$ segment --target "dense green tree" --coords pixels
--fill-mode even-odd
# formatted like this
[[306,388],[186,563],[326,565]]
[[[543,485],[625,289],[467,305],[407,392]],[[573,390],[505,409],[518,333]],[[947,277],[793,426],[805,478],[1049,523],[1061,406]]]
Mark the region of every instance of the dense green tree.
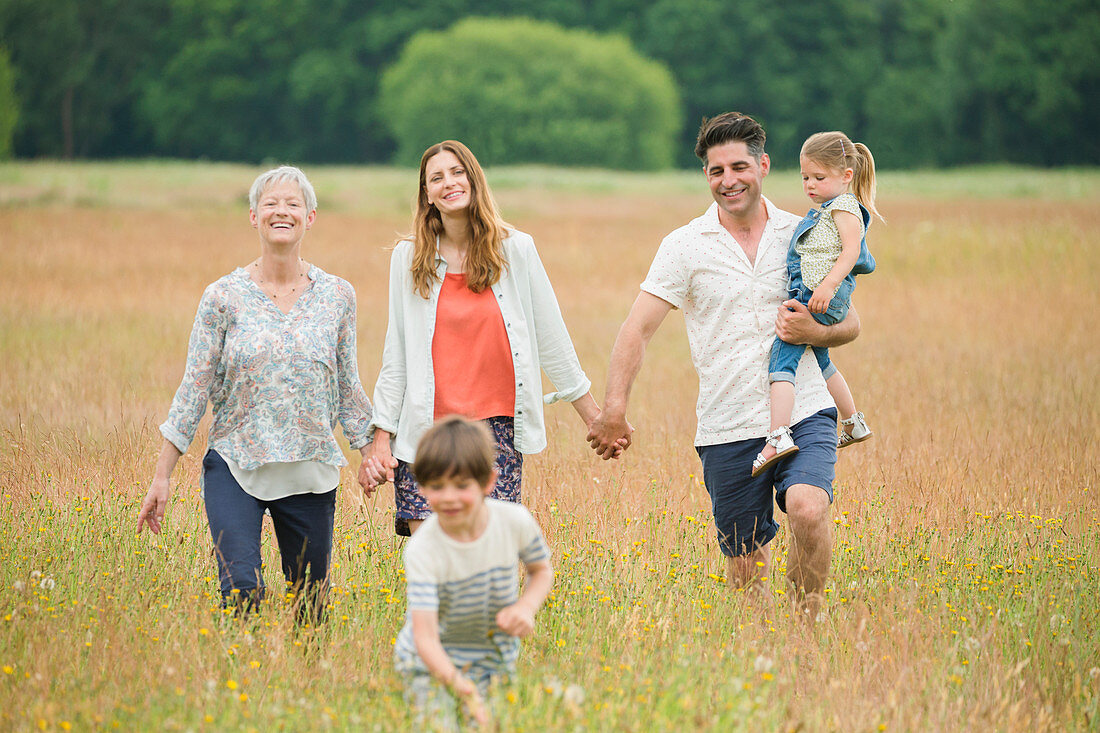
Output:
[[948,161],[945,152],[946,125],[950,114],[950,94],[946,77],[941,71],[937,51],[941,49],[945,23],[945,0],[883,0],[876,34],[884,55],[881,73],[867,86],[864,106],[866,123],[861,134],[871,148],[879,166],[893,167],[934,166]]
[[444,138],[462,139],[488,163],[541,162],[643,169],[665,168],[673,161],[673,147],[681,119],[677,94],[668,70],[638,55],[624,37],[565,30],[550,23],[525,20],[468,19],[443,32],[423,32],[414,36],[393,66],[383,76],[378,103],[398,143],[398,160],[415,163],[425,147]]
[[865,89],[881,72],[881,54],[874,37],[875,8],[867,4],[828,0],[808,4],[768,0],[744,0],[736,4],[717,0],[656,0],[645,12],[639,44],[644,52],[668,64],[677,78],[690,120],[681,143],[683,164],[696,164],[691,152],[700,119],[733,109],[754,115],[764,123],[768,132],[768,147],[774,162],[792,166],[803,138],[821,129],[841,129],[858,136],[863,134]]
[[141,115],[154,130],[159,150],[174,156],[200,156],[244,160],[274,159],[324,161],[362,160],[371,157],[360,143],[363,129],[371,124],[371,82],[376,71],[366,58],[365,35],[368,23],[359,4],[351,0],[254,0],[248,3],[231,0],[175,0],[162,36],[185,39],[156,74],[147,79],[140,102]]
[[949,80],[951,105],[944,142],[955,163],[1000,160],[1046,164],[1100,162],[1100,145],[1093,134],[1100,123],[1100,8],[1094,0],[1061,0],[1056,3],[1036,3],[1025,0],[1002,0],[994,5],[982,0],[956,0],[946,6],[947,23],[939,53],[942,74]]
[[100,156],[145,152],[148,137],[133,119],[133,105],[136,95],[135,82],[142,68],[155,61],[157,49],[152,39],[162,12],[156,0],[98,0],[89,3],[78,0],[0,0],[0,42],[10,50],[12,62],[16,68],[16,92],[22,106],[15,139],[16,153],[22,156]]
[[15,95],[14,80],[14,72],[10,62],[10,56],[6,48],[0,47],[0,160],[5,160],[11,157],[13,137],[19,113],[19,104]]
[[[382,161],[391,159],[397,145],[378,105],[381,75],[417,32],[447,29],[466,16],[523,17],[627,37],[643,55],[664,63],[673,74],[683,103],[676,162],[695,166],[691,146],[700,118],[733,108],[749,112],[766,123],[772,157],[779,165],[791,165],[803,137],[816,130],[839,128],[868,143],[883,167],[1009,160],[1047,164],[1100,162],[1100,140],[1090,133],[1100,125],[1100,5],[1093,0],[1061,0],[1056,3],[974,0],[822,0],[809,4],[785,0],[485,0],[284,0],[0,0],[0,44],[9,50],[19,108],[13,143],[15,156],[109,156],[154,154],[252,160],[279,158],[307,161]],[[581,85],[577,92],[589,108],[601,103]]]

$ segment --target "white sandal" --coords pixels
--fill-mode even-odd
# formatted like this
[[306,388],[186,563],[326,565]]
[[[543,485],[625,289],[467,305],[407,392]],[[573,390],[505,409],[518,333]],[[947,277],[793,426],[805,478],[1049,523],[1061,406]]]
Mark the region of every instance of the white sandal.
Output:
[[839,421],[842,426],[851,426],[851,432],[849,433],[842,428],[838,438],[838,449],[846,447],[866,440],[872,437],[873,433],[867,425],[864,416],[862,412],[857,412],[847,419],[842,419]]
[[800,450],[795,444],[789,426],[780,426],[767,435],[766,443],[775,447],[777,453],[766,459],[759,452],[753,462],[751,477],[756,477],[784,458]]

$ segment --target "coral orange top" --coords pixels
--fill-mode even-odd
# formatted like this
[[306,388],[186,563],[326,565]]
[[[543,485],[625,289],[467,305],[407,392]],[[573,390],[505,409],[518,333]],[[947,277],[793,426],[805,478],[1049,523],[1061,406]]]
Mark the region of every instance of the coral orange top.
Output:
[[465,274],[447,273],[444,278],[438,300],[432,348],[435,383],[434,417],[438,419],[449,414],[457,414],[473,419],[515,415],[515,374],[510,345],[501,311],[491,288],[475,293],[468,288]]

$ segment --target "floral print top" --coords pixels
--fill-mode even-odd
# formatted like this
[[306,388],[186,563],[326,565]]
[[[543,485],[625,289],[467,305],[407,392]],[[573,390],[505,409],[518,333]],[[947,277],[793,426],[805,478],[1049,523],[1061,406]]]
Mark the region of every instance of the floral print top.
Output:
[[813,227],[803,234],[796,244],[796,251],[801,259],[801,275],[805,286],[811,290],[817,288],[829,273],[837,261],[842,251],[842,244],[832,211],[846,211],[854,215],[859,222],[861,237],[865,235],[864,222],[859,203],[855,196],[849,193],[843,193],[827,204],[817,222]]
[[247,471],[268,463],[313,460],[337,466],[348,464],[332,433],[338,419],[353,450],[368,443],[372,407],[361,385],[357,368],[355,292],[348,282],[311,265],[308,275],[311,283],[285,315],[241,267],[205,288],[192,329],[183,381],[175,394],[167,420],[159,427],[164,437],[185,454],[210,401],[213,417],[208,446]]

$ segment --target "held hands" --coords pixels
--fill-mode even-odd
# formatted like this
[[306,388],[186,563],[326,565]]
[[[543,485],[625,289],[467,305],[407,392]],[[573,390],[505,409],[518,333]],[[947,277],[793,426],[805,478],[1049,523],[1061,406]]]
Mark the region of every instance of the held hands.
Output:
[[154,478],[142,503],[138,518],[137,533],[141,533],[143,526],[147,526],[153,534],[159,534],[162,528],[162,524],[165,514],[170,491],[168,478]]
[[385,437],[376,436],[369,450],[365,455],[358,472],[358,480],[367,497],[371,496],[378,486],[394,480],[394,471],[397,466],[397,459],[393,457],[390,449],[389,434],[385,432]]
[[635,430],[626,420],[624,415],[618,415],[610,414],[605,410],[599,413],[589,424],[589,430],[586,439],[598,455],[605,460],[619,457],[632,443],[631,435]]

